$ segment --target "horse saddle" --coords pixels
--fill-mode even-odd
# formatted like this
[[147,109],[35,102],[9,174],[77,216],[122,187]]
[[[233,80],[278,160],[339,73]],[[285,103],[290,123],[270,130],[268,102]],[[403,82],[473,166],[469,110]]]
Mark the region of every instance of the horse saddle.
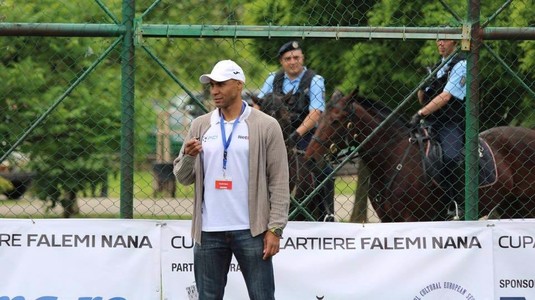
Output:
[[[422,127],[413,133],[413,137],[418,143],[420,150],[423,154],[423,163],[425,174],[436,182],[441,182],[435,179],[439,178],[439,172],[444,165],[441,146],[438,142],[430,136],[427,128]],[[478,153],[479,161],[479,187],[488,186],[494,184],[497,180],[497,169],[494,155],[491,149],[485,140],[479,138]]]

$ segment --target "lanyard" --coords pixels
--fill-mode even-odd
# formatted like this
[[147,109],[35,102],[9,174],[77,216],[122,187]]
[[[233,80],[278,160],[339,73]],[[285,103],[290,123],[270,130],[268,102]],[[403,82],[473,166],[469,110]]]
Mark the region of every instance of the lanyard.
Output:
[[242,107],[240,114],[237,118],[233,124],[232,129],[230,133],[227,141],[224,122],[224,119],[222,113],[220,116],[220,125],[222,136],[222,140],[224,149],[223,156],[223,174],[225,174],[227,163],[227,157],[228,151],[227,151],[230,145],[232,139],[232,135],[235,130],[236,127],[239,122],[239,120],[245,109],[245,102],[244,104],[243,102]]

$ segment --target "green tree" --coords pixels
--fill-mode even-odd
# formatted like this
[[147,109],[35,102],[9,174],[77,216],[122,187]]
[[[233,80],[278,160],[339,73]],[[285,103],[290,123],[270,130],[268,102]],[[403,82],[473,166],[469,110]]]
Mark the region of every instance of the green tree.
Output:
[[[59,202],[66,207],[66,217],[76,212],[76,197],[100,181],[105,182],[109,174],[117,173],[120,144],[121,108],[120,45],[47,117],[43,123],[34,129],[18,150],[28,153],[31,157],[32,168],[37,174],[34,184],[38,197],[55,205]],[[2,70],[0,78],[4,84],[0,88],[0,107],[3,111],[1,129],[1,150],[6,151],[40,115],[50,107],[79,75],[89,67],[102,52],[110,45],[114,38],[70,38],[2,37],[3,51],[0,55]],[[154,60],[144,50],[143,46],[155,54],[189,91],[198,92],[202,87],[198,80],[199,75],[209,71],[217,60],[229,58],[237,61],[247,70],[250,89],[256,89],[254,77],[261,77],[261,67],[248,49],[252,41],[229,39],[188,39],[144,38],[141,47],[136,48],[135,158],[138,165],[142,164],[151,150],[147,144],[148,135],[154,134],[157,110],[169,108],[177,98],[186,98],[184,89],[176,84]],[[7,9],[2,11],[1,19],[6,22],[111,23],[112,21],[95,2],[84,3],[83,7],[79,2],[46,0],[38,3],[7,0],[0,4]],[[212,2],[213,10],[198,9],[207,2],[193,0],[168,5],[161,3],[144,18],[143,23],[168,24],[204,23],[208,20],[214,24],[234,24],[242,18],[244,1]],[[120,19],[121,15],[121,0],[106,2],[107,8]],[[138,4],[136,15],[140,15],[153,2]]]
[[[347,0],[331,1],[289,1],[285,0],[273,1],[256,0],[248,3],[246,7],[249,14],[245,16],[245,23],[250,24],[281,26],[366,26],[368,22],[367,12],[374,6],[377,0],[369,0],[356,2]],[[329,96],[335,88],[337,88],[347,75],[343,67],[347,62],[342,60],[343,55],[349,51],[356,41],[348,40],[330,40],[314,38],[305,38],[301,42],[306,58],[306,65],[325,77],[327,93]],[[254,49],[255,54],[265,62],[269,71],[277,70],[280,66],[276,55],[279,47],[291,38],[279,39],[256,40]],[[263,81],[268,73],[264,70]]]
[[[325,77],[329,90],[337,88],[347,93],[358,86],[361,93],[395,106],[417,86],[438,59],[435,41],[411,40],[332,40],[305,38],[302,43],[306,50],[307,64]],[[409,27],[440,26],[446,24],[460,25],[455,16],[439,1],[404,1],[384,0],[358,2],[346,1],[270,1],[256,0],[246,5],[249,12],[246,21],[252,24],[279,26],[299,25],[310,26],[360,26]],[[505,124],[533,124],[533,99],[517,81],[483,48],[481,52],[480,66],[481,76],[481,113],[482,129]],[[533,41],[516,42],[504,41],[487,42],[529,86],[533,81],[534,58],[535,47]],[[535,12],[532,1],[519,1],[510,4],[488,26],[515,26],[519,27],[532,26]],[[255,48],[258,56],[272,66],[279,66],[275,54],[282,41],[276,40],[258,40]],[[503,1],[494,0],[482,3],[480,20],[484,21],[503,5]],[[446,2],[460,19],[466,18],[467,2]],[[416,104],[407,108],[409,114],[415,110]]]
[[[394,106],[410,93],[427,74],[426,67],[431,67],[438,59],[435,42],[386,40],[384,41],[356,43],[350,52],[345,53],[344,60],[346,64],[346,80],[340,85],[347,89],[357,82],[361,92],[371,97],[379,99]],[[533,99],[526,91],[486,49],[482,47],[480,58],[480,90],[481,116],[480,120],[482,129],[508,124],[533,124],[533,110],[528,108],[533,106]],[[400,1],[383,0],[368,13],[370,26],[438,26],[446,24],[459,23],[440,3],[424,1]],[[534,43],[530,41],[519,43],[507,41],[487,42],[508,65],[515,72],[527,83],[533,82],[533,68],[531,68]],[[533,20],[533,9],[527,9],[528,1],[511,4],[490,26],[530,26],[529,20]],[[498,9],[502,3],[498,0],[483,3],[481,15],[483,21]],[[466,12],[466,3],[458,3],[451,8],[464,19]],[[414,111],[413,107],[407,109],[409,114]]]
[[[109,174],[116,172],[120,138],[120,75],[119,54],[116,50],[100,64],[98,68],[70,93],[23,142],[18,150],[30,155],[30,167],[36,174],[34,185],[37,197],[54,205],[61,203],[65,209],[64,217],[68,217],[77,212],[77,194],[100,182],[105,183]],[[0,55],[2,70],[0,78],[4,84],[0,88],[0,104],[4,121],[1,125],[1,149],[3,153],[47,110],[111,43],[109,39],[20,37],[2,37],[4,49]],[[4,11],[4,21],[45,22],[79,22],[96,21],[94,15],[103,14],[97,6],[82,7],[74,2],[60,2],[48,0],[37,3],[16,3],[10,0],[3,4],[11,8]]]

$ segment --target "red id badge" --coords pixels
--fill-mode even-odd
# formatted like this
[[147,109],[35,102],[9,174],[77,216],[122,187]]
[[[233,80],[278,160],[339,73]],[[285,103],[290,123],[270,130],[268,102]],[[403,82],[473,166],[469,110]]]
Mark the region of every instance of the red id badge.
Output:
[[232,182],[231,178],[220,178],[215,181],[215,188],[218,190],[232,190]]

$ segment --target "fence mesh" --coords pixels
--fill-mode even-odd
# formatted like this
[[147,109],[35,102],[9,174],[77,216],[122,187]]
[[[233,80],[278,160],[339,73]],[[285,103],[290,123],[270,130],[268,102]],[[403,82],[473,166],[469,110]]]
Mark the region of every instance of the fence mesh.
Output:
[[[133,212],[135,218],[190,218],[193,211],[193,186],[179,186],[172,174],[172,160],[177,156],[191,121],[213,107],[208,89],[199,83],[198,76],[208,72],[219,59],[233,59],[241,65],[248,77],[243,97],[252,104],[250,94],[257,95],[269,74],[281,68],[277,54],[279,47],[290,40],[297,40],[303,49],[305,65],[325,78],[326,119],[336,90],[346,95],[357,89],[360,98],[385,105],[380,117],[386,118],[396,109],[386,129],[409,119],[420,107],[414,91],[434,69],[439,58],[436,39],[406,38],[401,30],[395,38],[371,38],[372,28],[420,28],[446,26],[459,29],[467,14],[467,2],[449,1],[289,1],[243,0],[134,1],[137,26],[163,25],[250,26],[267,26],[268,32],[261,37],[209,36],[197,35],[174,37],[163,29],[157,36],[145,36],[137,30],[135,53],[135,81],[121,80],[122,36],[117,34],[82,34],[85,29],[76,25],[122,24],[124,12],[133,1],[51,1],[28,2],[0,0],[0,112],[0,154],[11,152],[4,160],[0,172],[0,216],[12,218],[77,217],[99,218],[120,216],[121,188],[125,167],[133,170]],[[511,33],[500,39],[484,40],[475,63],[479,82],[478,125],[481,132],[500,126],[515,126],[529,129],[516,133],[515,140],[504,141],[494,152],[501,181],[487,192],[480,190],[481,196],[491,198],[489,192],[505,196],[478,204],[481,215],[499,211],[494,217],[533,217],[535,213],[535,165],[533,131],[535,124],[535,98],[534,94],[535,42],[518,28],[533,33],[535,8],[531,0],[508,2],[493,0],[481,4],[481,23],[496,28],[509,27]],[[314,188],[306,185],[304,195],[293,194],[295,201],[309,200],[308,212],[320,221],[331,209],[337,221],[370,222],[410,219],[441,220],[445,204],[437,200],[429,205],[414,202],[421,197],[432,200],[443,192],[437,184],[416,174],[420,161],[405,165],[398,174],[396,164],[387,166],[371,162],[375,150],[384,156],[383,161],[401,162],[406,147],[396,148],[391,132],[358,127],[359,116],[352,129],[339,129],[330,136],[330,142],[337,143],[338,155],[329,168],[337,172],[323,174],[335,180],[333,203],[328,195],[307,197]],[[370,38],[307,37],[306,31],[313,26],[328,28],[370,28]],[[130,117],[124,105],[124,90],[134,91],[133,149],[128,149],[126,119]],[[378,178],[383,190],[408,179],[428,187],[420,191],[412,184],[399,191],[378,192]],[[270,37],[269,27],[298,26],[286,36]],[[48,25],[48,34],[39,36],[20,24]],[[345,118],[338,122],[346,126],[355,114],[354,107],[345,106]],[[134,150],[132,166],[121,166],[125,151]],[[407,157],[410,162],[419,148],[414,143]],[[513,134],[506,132],[490,137],[496,140]],[[67,32],[71,32],[52,37],[55,28]],[[352,152],[358,155],[350,160],[344,155]],[[302,215],[297,209],[291,216]],[[408,131],[402,140],[409,140]],[[497,209],[499,201],[506,203]],[[392,200],[378,199],[378,195]]]

